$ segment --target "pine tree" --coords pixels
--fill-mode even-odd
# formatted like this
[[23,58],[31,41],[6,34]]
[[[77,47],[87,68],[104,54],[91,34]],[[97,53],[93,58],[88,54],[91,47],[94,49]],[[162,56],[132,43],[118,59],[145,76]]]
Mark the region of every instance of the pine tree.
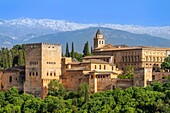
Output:
[[83,52],[83,56],[89,56],[90,55],[89,48],[88,41],[87,41],[84,46]]
[[74,43],[72,41],[72,48],[71,55],[72,59],[75,58],[74,51]]
[[91,55],[93,53],[93,49],[91,45]]
[[68,43],[66,43],[66,50],[65,57],[70,57],[69,50]]

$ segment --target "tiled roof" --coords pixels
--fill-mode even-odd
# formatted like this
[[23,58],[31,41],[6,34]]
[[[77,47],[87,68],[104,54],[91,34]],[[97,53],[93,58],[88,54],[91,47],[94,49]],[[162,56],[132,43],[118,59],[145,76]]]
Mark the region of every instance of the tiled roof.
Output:
[[86,67],[73,67],[69,69],[66,70],[69,71],[79,71],[77,70],[86,71],[90,71],[90,68]]
[[88,59],[90,60],[86,60],[81,63],[96,63],[99,64],[97,63],[102,64],[108,64],[108,62],[98,59]]

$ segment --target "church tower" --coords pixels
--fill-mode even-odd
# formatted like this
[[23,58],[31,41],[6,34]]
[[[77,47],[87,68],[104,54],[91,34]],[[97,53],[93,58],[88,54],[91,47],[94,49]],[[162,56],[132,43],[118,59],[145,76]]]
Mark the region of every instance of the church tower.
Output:
[[99,47],[103,47],[105,44],[104,36],[103,35],[100,30],[101,29],[98,29],[94,38],[94,49]]

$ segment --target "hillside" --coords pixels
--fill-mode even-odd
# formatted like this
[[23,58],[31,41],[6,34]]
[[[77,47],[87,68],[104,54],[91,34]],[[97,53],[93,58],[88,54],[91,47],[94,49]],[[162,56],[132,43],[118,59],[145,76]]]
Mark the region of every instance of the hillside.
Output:
[[[152,36],[145,34],[134,34],[129,32],[107,28],[100,28],[105,37],[106,41],[106,43],[115,44],[113,45],[125,44],[131,46],[155,46],[166,47],[170,47],[170,40],[158,37]],[[94,27],[89,28],[80,30],[73,31],[61,32],[53,34],[43,35],[44,36],[34,37],[34,38],[30,40],[25,42],[26,43],[40,42],[59,43],[63,45],[63,50],[65,50],[65,48],[64,47],[67,42],[70,44],[70,49],[71,47],[71,42],[74,42],[76,51],[82,52],[83,48],[84,45],[86,41],[89,41],[89,45],[91,45],[92,47],[93,38],[98,28]]]

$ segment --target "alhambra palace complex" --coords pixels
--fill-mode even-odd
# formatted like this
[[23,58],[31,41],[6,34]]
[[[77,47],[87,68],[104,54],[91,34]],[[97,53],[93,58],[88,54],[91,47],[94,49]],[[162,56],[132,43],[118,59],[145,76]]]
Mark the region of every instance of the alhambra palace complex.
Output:
[[[38,97],[44,98],[48,92],[48,84],[51,80],[56,79],[60,81],[65,89],[73,90],[77,90],[79,85],[84,82],[88,82],[90,89],[92,93],[100,91],[111,90],[118,87],[123,89],[128,87],[135,86],[141,87],[149,84],[153,81],[157,81],[166,82],[165,76],[170,76],[170,72],[160,71],[156,71],[161,65],[164,60],[170,53],[170,48],[151,47],[141,46],[133,46],[117,45],[105,44],[105,40],[103,34],[98,30],[94,37],[94,48],[93,52],[94,56],[87,56],[83,58],[82,62],[79,62],[70,58],[61,56],[62,51],[61,48],[62,48],[60,44],[35,43],[31,44],[26,44],[26,65],[22,67],[13,67],[6,70],[0,70],[0,90],[6,91],[13,86],[17,87],[20,91],[24,91],[26,93],[32,94]],[[135,71],[133,79],[119,79],[118,75],[123,73],[127,66],[133,65]]]

